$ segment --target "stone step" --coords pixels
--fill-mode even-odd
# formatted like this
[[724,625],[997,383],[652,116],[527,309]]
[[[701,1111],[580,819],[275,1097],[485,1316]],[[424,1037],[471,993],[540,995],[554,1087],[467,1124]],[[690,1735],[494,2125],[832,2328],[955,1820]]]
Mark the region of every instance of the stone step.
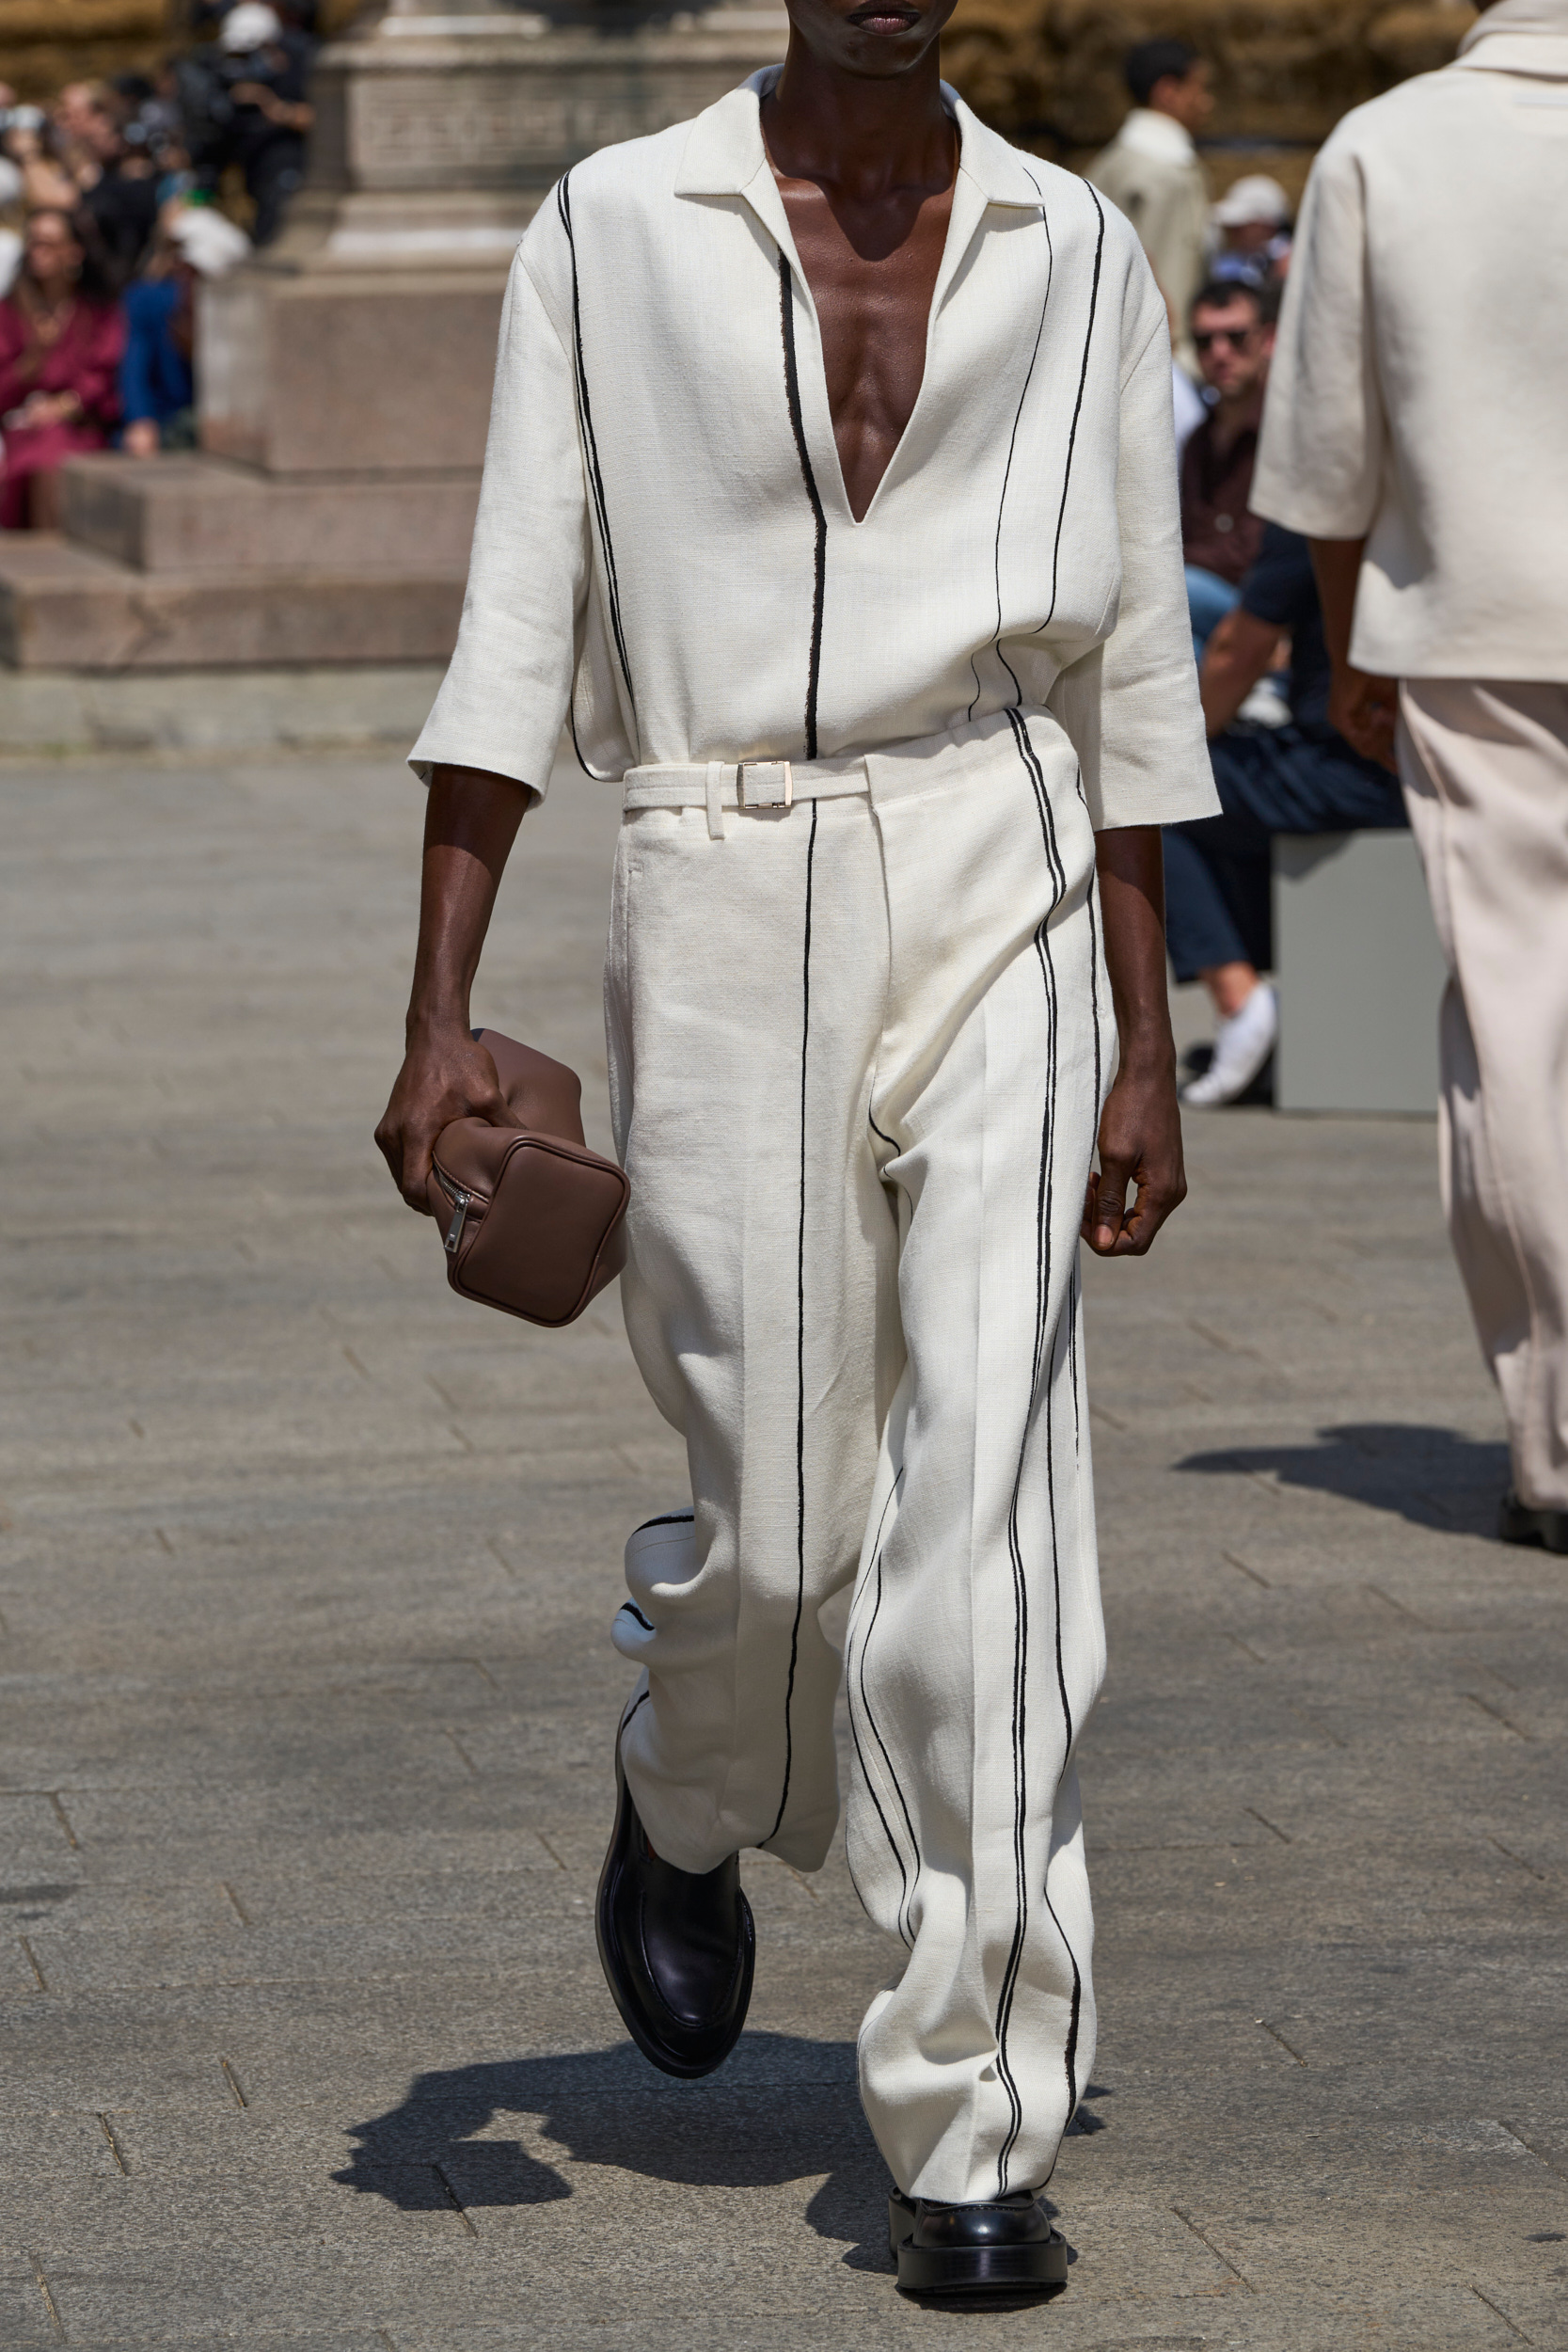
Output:
[[231,569],[220,575],[197,571],[141,571],[54,533],[8,533],[0,538],[0,660],[21,671],[146,672],[232,666],[444,660],[455,641],[464,591],[464,572],[428,565],[402,572]]
[[394,570],[424,577],[466,571],[480,484],[474,471],[374,480],[279,480],[196,453],[139,460],[113,453],[72,459],[61,471],[64,536],[92,551],[150,575],[337,574]]

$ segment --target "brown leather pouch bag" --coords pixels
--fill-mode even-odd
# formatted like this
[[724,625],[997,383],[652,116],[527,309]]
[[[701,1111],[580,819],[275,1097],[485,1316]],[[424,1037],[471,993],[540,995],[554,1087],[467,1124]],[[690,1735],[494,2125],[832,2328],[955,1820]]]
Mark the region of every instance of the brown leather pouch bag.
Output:
[[462,1295],[543,1326],[562,1326],[575,1319],[619,1271],[625,1260],[624,1220],[630,1187],[622,1168],[586,1147],[580,1120],[580,1082],[570,1069],[499,1033],[483,1028],[473,1033],[495,1061],[500,1087],[522,1129],[496,1127],[475,1118],[453,1121],[436,1138],[430,1199],[445,1241],[449,1282]]

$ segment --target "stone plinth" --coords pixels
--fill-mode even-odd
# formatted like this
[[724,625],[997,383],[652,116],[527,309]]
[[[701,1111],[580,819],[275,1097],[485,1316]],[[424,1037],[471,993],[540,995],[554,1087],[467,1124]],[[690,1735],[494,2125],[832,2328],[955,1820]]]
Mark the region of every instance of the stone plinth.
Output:
[[272,476],[459,471],[477,483],[486,431],[500,301],[515,238],[497,265],[339,273],[330,266],[287,275],[247,269],[204,292],[201,439],[212,453],[249,463]]
[[516,241],[559,174],[598,148],[686,120],[785,49],[788,24],[782,10],[725,8],[655,24],[625,10],[580,8],[556,18],[507,8],[456,16],[395,6],[364,34],[324,50],[313,88],[318,116],[309,180],[279,241],[236,277],[203,291],[202,445],[276,472],[388,472],[480,467],[500,296]]
[[518,238],[559,174],[596,148],[688,119],[785,49],[784,10],[721,8],[655,23],[643,11],[562,5],[550,16],[499,6],[445,15],[395,2],[382,16],[322,53],[312,95],[318,110],[309,177],[281,238],[231,278],[202,289],[199,326],[202,456],[81,459],[65,469],[62,536],[17,538],[0,546],[0,660],[24,669],[176,670],[206,665],[439,660],[454,642],[483,455],[501,294]]
[[462,571],[438,576],[416,566],[353,570],[249,568],[240,547],[230,566],[143,572],[55,533],[24,533],[0,554],[0,660],[15,670],[54,672],[141,672],[343,662],[373,664],[442,660],[454,643],[464,587]]
[[461,577],[466,568],[472,525],[472,488],[466,475],[404,475],[394,479],[269,478],[255,469],[196,456],[171,456],[153,466],[109,453],[78,460],[66,475],[63,521],[68,537],[85,549],[150,574],[232,572],[239,555],[249,572],[331,573],[424,570]]

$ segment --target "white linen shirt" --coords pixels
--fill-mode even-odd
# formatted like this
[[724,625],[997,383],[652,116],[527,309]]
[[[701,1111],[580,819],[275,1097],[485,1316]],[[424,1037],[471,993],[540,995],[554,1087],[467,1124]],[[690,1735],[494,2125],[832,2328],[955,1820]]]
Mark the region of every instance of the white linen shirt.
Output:
[[816,316],[760,132],[759,98],[781,69],[769,68],[686,124],[601,151],[567,174],[522,240],[506,297],[483,482],[459,643],[411,764],[465,764],[545,789],[567,712],[590,772],[620,774],[634,765],[853,755],[934,735],[1009,707],[1053,716],[1073,743],[1096,827],[1181,820],[1217,808],[1198,707],[1181,568],[1165,311],[1132,230],[1079,179],[1010,149],[947,91],[962,150],[915,410],[863,521],[850,515],[836,451]]
[[1568,680],[1568,0],[1498,0],[1466,35],[1456,63],[1408,82],[1345,116],[1315,162],[1300,214],[1250,500],[1255,512],[1315,538],[1368,540],[1357,590],[1351,658],[1359,669],[1391,676]]

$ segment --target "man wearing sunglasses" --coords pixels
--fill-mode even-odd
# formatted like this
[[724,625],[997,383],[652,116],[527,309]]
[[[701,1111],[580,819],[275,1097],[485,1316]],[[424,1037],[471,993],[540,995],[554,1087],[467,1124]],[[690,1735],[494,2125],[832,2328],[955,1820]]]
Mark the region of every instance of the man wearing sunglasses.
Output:
[[1201,290],[1192,307],[1193,340],[1210,399],[1209,414],[1187,441],[1181,462],[1180,491],[1183,552],[1196,656],[1200,663],[1208,638],[1218,622],[1236,605],[1242,584],[1261,548],[1263,523],[1249,513],[1249,500],[1270,358],[1274,346],[1276,303],[1272,292],[1232,281],[1213,281]]

